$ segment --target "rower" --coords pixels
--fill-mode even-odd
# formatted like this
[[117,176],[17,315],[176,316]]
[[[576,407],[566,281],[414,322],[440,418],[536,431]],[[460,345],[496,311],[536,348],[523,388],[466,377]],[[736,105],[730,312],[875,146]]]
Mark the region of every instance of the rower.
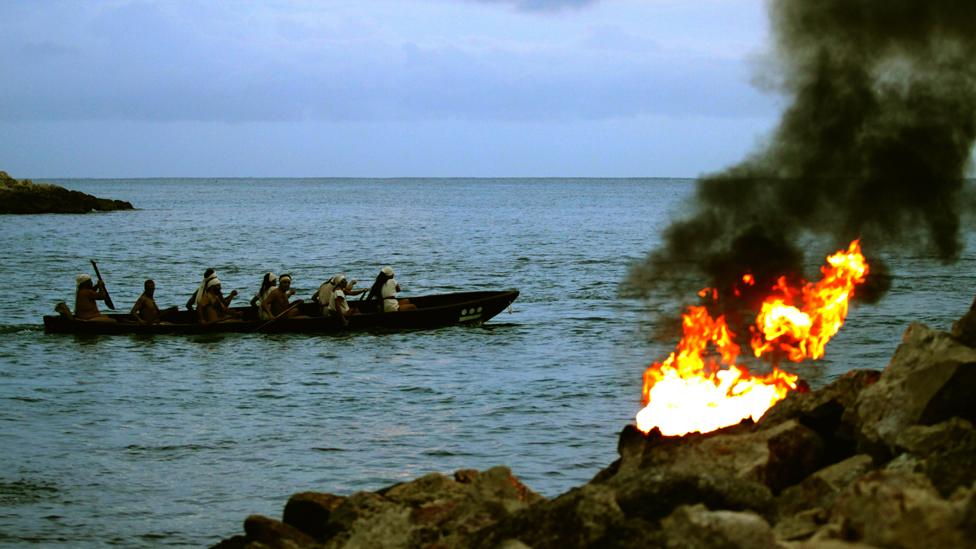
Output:
[[382,308],[383,312],[392,312],[412,310],[417,308],[407,299],[398,299],[397,294],[402,290],[394,277],[395,273],[391,266],[384,266],[373,283],[366,300],[382,299]]
[[100,300],[104,301],[107,294],[103,283],[100,279],[97,284],[93,284],[91,277],[86,274],[81,274],[76,277],[76,301],[74,313],[74,317],[80,320],[113,321],[115,320],[100,313],[96,301]]
[[330,300],[327,311],[328,316],[337,320],[344,326],[348,324],[347,316],[348,317],[358,313],[350,307],[346,298],[346,291],[351,290],[351,286],[343,275],[337,275],[334,279],[334,288],[331,293]]
[[292,279],[290,274],[282,274],[278,280],[278,286],[270,291],[266,299],[267,304],[262,303],[273,319],[287,310],[287,317],[293,317],[299,315],[300,313],[297,307],[288,310],[291,306],[303,303],[303,300],[297,300],[293,303],[289,303],[288,298],[295,294],[295,290],[291,288],[291,281]]
[[277,276],[272,272],[267,272],[263,278],[261,287],[258,293],[254,296],[250,302],[251,307],[258,307],[258,315],[261,320],[269,320],[272,318],[265,306],[268,296],[272,290],[277,286]]
[[203,297],[207,289],[208,282],[212,279],[217,278],[217,274],[213,268],[207,268],[204,273],[203,280],[198,288],[190,297],[186,303],[186,307],[188,311],[193,311],[194,308]]
[[176,311],[177,307],[171,307],[163,311],[158,308],[154,298],[155,284],[151,278],[144,282],[144,291],[133,306],[130,313],[137,321],[143,324],[152,324],[160,321],[164,315],[172,313]]
[[202,324],[209,324],[224,321],[233,318],[237,316],[229,309],[229,301],[236,295],[236,291],[231,291],[231,296],[226,299],[222,297],[221,288],[221,283],[219,278],[213,277],[207,282],[207,286],[203,295],[196,303],[197,307],[197,315],[198,321]]

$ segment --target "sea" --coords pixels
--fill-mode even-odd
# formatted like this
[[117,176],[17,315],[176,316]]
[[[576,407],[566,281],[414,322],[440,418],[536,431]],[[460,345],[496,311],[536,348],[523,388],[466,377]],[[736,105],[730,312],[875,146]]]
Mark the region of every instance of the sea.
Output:
[[[430,473],[505,465],[533,490],[551,498],[583,483],[616,459],[617,436],[640,408],[641,374],[649,363],[665,359],[675,343],[660,327],[698,299],[620,297],[620,286],[629,269],[657,245],[663,228],[685,212],[695,187],[692,179],[74,179],[50,181],[97,196],[131,201],[136,210],[80,215],[0,216],[0,341],[0,546],[208,546],[242,531],[242,522],[250,513],[279,517],[289,496],[302,490],[344,494],[380,488]],[[395,268],[404,296],[516,287],[522,293],[512,307],[483,325],[397,333],[364,333],[333,335],[80,336],[44,334],[42,320],[60,300],[72,305],[75,276],[92,273],[91,260],[96,260],[118,310],[127,311],[141,293],[144,279],[155,279],[160,306],[183,304],[209,266],[216,269],[226,292],[237,288],[242,305],[257,291],[264,272],[291,273],[298,296],[308,298],[320,283],[340,271],[366,287],[385,264]],[[822,361],[794,367],[814,388],[856,368],[884,368],[911,321],[946,330],[968,309],[976,291],[976,240],[968,233],[962,259],[950,265],[911,250],[888,250],[884,258],[895,277],[887,297],[875,305],[856,305]],[[812,271],[833,250],[809,250]]]

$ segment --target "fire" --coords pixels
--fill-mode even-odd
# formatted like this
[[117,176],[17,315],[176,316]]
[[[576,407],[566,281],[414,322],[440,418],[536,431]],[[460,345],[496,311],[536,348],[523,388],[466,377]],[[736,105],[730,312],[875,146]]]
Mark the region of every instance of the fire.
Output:
[[855,240],[846,251],[840,251],[827,258],[827,264],[820,268],[823,278],[818,282],[804,284],[801,291],[802,307],[793,305],[798,293],[787,286],[784,278],[780,278],[774,289],[774,294],[763,303],[753,331],[752,347],[756,358],[775,351],[782,351],[790,361],[799,362],[808,358],[818,359],[823,357],[825,344],[839,331],[847,316],[849,299],[853,294],[855,286],[863,282],[870,269],[861,253],[859,241]]
[[[740,349],[723,316],[713,318],[704,306],[691,306],[682,316],[683,336],[676,349],[665,361],[651,365],[644,373],[642,402],[645,406],[636,416],[637,427],[645,433],[656,427],[665,435],[675,436],[697,431],[706,432],[738,423],[749,416],[756,421],[771,407],[797,387],[798,376],[773,367],[770,373],[758,376],[737,363]],[[755,357],[784,356],[794,362],[822,357],[826,343],[843,325],[855,286],[863,282],[869,270],[858,241],[853,241],[847,250],[830,255],[821,270],[822,278],[818,283],[805,283],[799,288],[792,288],[782,276],[762,304],[754,326],[750,327],[752,335],[751,346]],[[719,298],[716,289],[706,289],[698,294],[702,297]],[[751,286],[756,282],[752,274],[745,274],[741,281]]]

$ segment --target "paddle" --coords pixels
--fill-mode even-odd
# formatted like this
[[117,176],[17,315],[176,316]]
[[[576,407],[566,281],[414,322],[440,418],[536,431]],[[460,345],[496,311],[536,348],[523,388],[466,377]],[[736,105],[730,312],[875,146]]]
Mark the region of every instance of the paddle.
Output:
[[102,286],[105,297],[104,301],[107,307],[112,310],[115,310],[115,307],[105,285],[95,260],[91,260],[91,263],[96,273],[98,279]]
[[253,330],[257,333],[269,325],[275,322],[286,315],[290,311],[301,304],[301,301],[297,301],[280,313],[273,318],[262,324]]

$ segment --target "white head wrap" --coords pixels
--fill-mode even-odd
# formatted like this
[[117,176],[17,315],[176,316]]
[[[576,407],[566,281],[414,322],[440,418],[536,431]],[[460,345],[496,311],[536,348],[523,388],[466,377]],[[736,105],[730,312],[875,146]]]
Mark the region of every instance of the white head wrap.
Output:
[[340,288],[344,286],[346,282],[346,278],[342,273],[333,277],[333,287]]
[[273,272],[269,272],[268,275],[268,280],[271,284],[272,283],[276,282],[277,278],[277,277]]
[[80,287],[84,282],[92,280],[90,276],[86,274],[79,274],[76,278],[76,288]]
[[382,273],[389,277],[393,277],[395,274],[393,268],[389,266],[384,266],[381,270]]
[[214,279],[217,279],[217,274],[215,270],[211,275],[204,278],[199,287],[194,298],[194,302],[197,303],[202,299],[203,295],[208,287],[208,282]]
[[206,285],[206,289],[208,289],[215,286],[219,286],[221,285],[221,281],[216,276],[212,276],[214,277],[209,278]]

